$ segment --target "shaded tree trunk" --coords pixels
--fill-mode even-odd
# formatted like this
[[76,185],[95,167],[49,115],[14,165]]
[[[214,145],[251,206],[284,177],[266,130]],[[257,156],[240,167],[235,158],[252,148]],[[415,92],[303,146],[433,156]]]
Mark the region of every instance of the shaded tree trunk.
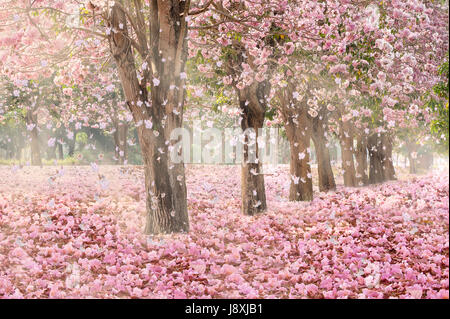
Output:
[[392,143],[389,136],[385,134],[378,133],[371,135],[368,139],[368,145],[370,160],[369,183],[373,184],[376,183],[381,183],[388,180],[395,180],[395,170],[392,159]]
[[416,143],[411,141],[407,141],[406,147],[408,152],[407,156],[409,163],[409,173],[412,174],[417,174],[417,151],[418,147]]
[[417,166],[416,159],[411,156],[411,155],[412,154],[408,155],[409,165],[409,173],[412,174],[417,174]]
[[57,145],[52,146],[54,147],[48,147],[47,150],[47,160],[57,159],[56,158],[56,151]]
[[318,173],[319,191],[324,192],[337,189],[336,187],[333,170],[332,170],[330,153],[327,144],[326,132],[327,122],[327,118],[322,113],[322,120],[317,116],[313,121],[312,129],[313,129],[312,135],[312,139],[314,143],[316,153],[318,168]]
[[426,171],[430,170],[432,168],[433,164],[433,153],[431,152],[429,153],[425,153],[420,156],[417,162],[417,168],[422,169],[423,169]]
[[340,141],[342,162],[342,166],[344,179],[344,185],[348,187],[353,187],[357,186],[356,177],[356,173],[353,155],[353,145],[354,141],[352,129],[348,120],[340,123],[340,131],[339,135]]
[[[249,134],[245,134],[241,175],[241,213],[251,216],[264,211],[267,209],[264,176],[262,170],[262,163],[259,157],[259,146],[258,142],[259,130],[263,127],[265,112],[265,105],[260,101],[263,101],[264,84],[256,83],[249,87],[238,91],[240,107],[243,112],[242,116],[241,127],[244,132],[250,128],[256,135],[253,148],[249,143],[250,141]],[[251,151],[256,152],[255,154],[250,154]]]
[[[140,125],[137,130],[144,163],[147,216],[147,221],[145,230],[146,234],[162,234],[178,232],[187,232],[189,228],[187,208],[187,196],[184,163],[172,163],[166,141],[170,141],[170,134],[173,129],[182,126],[183,109],[185,94],[184,85],[185,81],[179,75],[184,70],[187,54],[186,38],[187,32],[187,24],[185,18],[188,8],[184,8],[185,1],[162,1],[150,0],[150,43],[148,44],[144,31],[137,36],[139,43],[139,53],[143,59],[148,59],[150,68],[144,71],[142,81],[138,80],[134,52],[128,34],[128,25],[125,13],[120,8],[117,4],[113,5],[111,14],[109,18],[110,26],[118,32],[111,32],[109,39],[112,54],[118,66],[119,77],[127,100],[127,104],[133,115],[135,122],[151,120],[153,124],[152,129],[147,129],[145,125]],[[136,1],[137,20],[135,22],[142,30],[146,27],[140,1]],[[151,107],[141,106],[139,102],[143,102],[151,100]],[[150,98],[148,94],[147,84],[151,87]],[[119,28],[119,24],[123,24],[123,28]],[[158,78],[158,82],[153,81]]]
[[26,117],[26,123],[29,125],[33,124],[34,126],[32,130],[30,131],[31,145],[31,165],[36,166],[42,166],[42,162],[40,148],[38,133],[37,124],[37,115],[32,111],[28,111]]
[[75,148],[75,144],[76,142],[74,137],[73,139],[69,140],[68,143],[68,155],[69,157],[73,157],[74,155]]
[[290,120],[286,124],[286,131],[290,144],[290,172],[291,178],[290,183],[289,200],[294,201],[311,201],[313,198],[313,192],[310,159],[310,155],[308,151],[310,146],[311,130],[307,117],[306,112],[302,112],[298,119],[298,126]]
[[369,178],[369,183],[372,184],[381,183],[385,181],[383,170],[383,159],[384,155],[382,151],[382,146],[381,141],[377,134],[373,134],[368,137],[368,148],[370,161]]
[[367,174],[367,154],[368,156],[367,147],[367,140],[364,136],[357,135],[357,146],[355,151],[356,167],[356,181],[358,186],[368,185],[369,181]]
[[64,159],[63,145],[61,143],[57,143],[58,155],[59,159],[62,160]]
[[115,140],[115,156],[118,160],[118,165],[123,165],[128,158],[127,136],[128,134],[128,125],[123,123],[115,123],[114,142]]
[[384,157],[383,158],[383,169],[384,179],[387,180],[396,180],[397,178],[396,179],[395,169],[393,163],[393,156],[392,151],[393,153],[392,137],[387,134],[382,134],[381,139],[382,148]]

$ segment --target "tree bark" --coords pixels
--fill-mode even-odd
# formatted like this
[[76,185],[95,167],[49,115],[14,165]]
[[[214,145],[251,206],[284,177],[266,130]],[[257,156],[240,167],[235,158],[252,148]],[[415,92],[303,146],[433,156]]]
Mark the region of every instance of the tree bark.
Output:
[[68,148],[68,155],[69,157],[73,157],[74,155],[75,150],[75,146],[76,140],[75,142],[75,137],[68,141],[69,150]]
[[426,171],[430,170],[432,168],[433,164],[433,153],[431,152],[427,153],[425,153],[420,156],[417,162],[417,167]]
[[388,180],[395,180],[395,170],[392,159],[392,143],[389,136],[385,134],[378,133],[371,135],[368,139],[368,145],[370,161],[369,184],[381,183]]
[[363,186],[368,185],[369,181],[367,174],[367,138],[359,135],[357,135],[357,146],[355,151],[356,167],[356,182],[358,186]]
[[354,141],[352,129],[348,120],[340,123],[340,134],[339,134],[341,150],[342,164],[344,179],[344,185],[348,187],[353,187],[357,186],[356,177],[356,173],[353,155],[353,145]]
[[286,131],[290,144],[290,171],[291,179],[290,183],[289,200],[292,201],[311,201],[313,198],[313,192],[310,159],[310,155],[308,151],[310,145],[311,133],[311,128],[308,122],[306,112],[301,112],[301,114],[298,118],[298,126],[291,121],[286,123]]
[[[262,95],[264,90],[264,84],[255,83],[249,87],[238,91],[240,107],[243,112],[242,116],[241,127],[244,132],[248,129],[252,129],[256,135],[255,142],[255,146],[251,147],[249,144],[250,139],[248,134],[245,135],[243,151],[244,151],[242,164],[241,177],[241,212],[245,215],[251,216],[265,211],[267,208],[264,177],[262,170],[262,163],[259,157],[259,146],[258,141],[259,131],[263,126],[265,114],[265,106]],[[255,163],[248,162],[253,158],[257,159]],[[255,155],[249,153],[254,147]]]
[[31,111],[27,111],[26,119],[26,123],[29,125],[34,124],[34,128],[30,131],[31,145],[31,165],[36,166],[42,166],[42,161],[41,157],[39,139],[38,135],[37,122],[37,116],[34,112],[30,110]]
[[127,136],[128,134],[128,125],[124,123],[115,123],[114,142],[115,140],[115,157],[117,158],[119,166],[120,165],[124,165],[125,162],[128,158]]
[[64,158],[63,145],[61,143],[57,143],[58,152],[58,156],[60,160],[63,160]]
[[[409,173],[412,174],[416,174],[417,172],[417,148],[418,148],[416,143],[412,141],[407,141],[406,144],[407,142],[406,146],[408,154],[407,156],[409,163]],[[405,159],[406,161],[406,156]]]
[[57,159],[56,158],[56,151],[57,145],[52,146],[54,147],[48,147],[47,150],[47,160]]
[[412,174],[416,174],[417,172],[417,170],[416,159],[414,158],[410,155],[408,155],[409,163],[409,173]]
[[[138,80],[134,55],[134,50],[128,34],[128,26],[125,14],[117,4],[113,5],[111,14],[109,18],[110,26],[119,31],[111,33],[109,38],[112,54],[118,66],[118,71],[129,109],[130,109],[136,122],[151,120],[153,124],[152,129],[147,129],[145,125],[138,125],[138,135],[144,163],[146,193],[147,219],[145,234],[162,234],[189,231],[189,225],[187,209],[187,194],[185,180],[184,163],[172,163],[166,141],[170,141],[170,134],[173,129],[182,126],[183,109],[185,94],[184,86],[185,82],[179,75],[184,69],[187,56],[187,47],[186,43],[187,25],[185,18],[188,8],[182,8],[187,3],[183,1],[162,1],[150,0],[150,43],[148,45],[144,30],[145,25],[140,1],[135,1],[137,16],[135,23],[142,28],[137,36],[139,43],[138,51],[142,58],[149,61],[150,70],[144,72],[142,81]],[[151,101],[150,108],[142,103],[146,101]],[[150,87],[150,98],[147,87],[148,83]],[[123,28],[119,28],[119,24],[123,24]]]
[[324,114],[320,116],[323,116],[321,121],[318,115],[313,121],[312,130],[312,138],[315,148],[318,167],[318,175],[319,191],[324,192],[337,189],[336,187],[333,170],[332,170],[330,153],[327,145],[326,130],[327,124],[327,119]]
[[396,180],[395,167],[394,169],[392,152],[393,150],[392,139],[389,135],[385,134],[381,134],[381,141],[382,151],[384,156],[382,160],[383,166],[383,171],[384,179],[387,180]]
[[368,148],[370,161],[369,178],[369,183],[372,184],[380,183],[384,182],[383,163],[383,158],[382,147],[381,142],[376,133],[372,135],[368,137]]

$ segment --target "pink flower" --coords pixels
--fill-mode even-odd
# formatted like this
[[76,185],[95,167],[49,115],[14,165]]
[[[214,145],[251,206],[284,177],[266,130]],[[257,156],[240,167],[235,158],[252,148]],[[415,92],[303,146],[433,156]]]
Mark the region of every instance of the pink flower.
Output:
[[287,55],[291,55],[294,51],[295,50],[295,46],[293,42],[289,42],[285,44],[284,49],[284,50]]

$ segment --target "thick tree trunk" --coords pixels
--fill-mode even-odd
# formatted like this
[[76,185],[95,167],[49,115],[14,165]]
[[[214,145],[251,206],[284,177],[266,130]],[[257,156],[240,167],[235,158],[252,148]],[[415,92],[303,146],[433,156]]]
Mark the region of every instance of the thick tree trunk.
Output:
[[[147,197],[146,203],[148,216],[145,232],[149,234],[162,234],[178,232],[187,232],[189,228],[187,208],[187,194],[185,180],[184,163],[171,163],[169,149],[170,134],[173,129],[181,127],[182,123],[185,92],[184,88],[185,82],[180,75],[184,70],[187,53],[186,37],[187,33],[187,24],[185,19],[188,8],[183,8],[186,2],[178,1],[161,1],[151,0],[150,5],[150,40],[148,44],[145,31],[137,35],[140,47],[140,56],[149,61],[150,70],[144,71],[143,81],[138,80],[134,55],[128,35],[128,28],[125,14],[118,5],[114,5],[109,19],[110,25],[118,32],[111,32],[110,43],[112,54],[118,66],[119,77],[130,109],[136,122],[151,120],[154,126],[149,130],[145,125],[138,126],[138,135],[144,163],[146,193]],[[138,17],[136,24],[143,29],[145,25],[144,17],[140,16],[143,9],[139,7],[140,2],[136,1]],[[150,100],[152,104],[148,107],[142,103]],[[147,86],[151,88],[149,98]]]
[[357,146],[355,151],[356,167],[356,181],[358,186],[361,186],[368,185],[369,179],[368,181],[367,170],[367,143],[366,138],[359,135],[357,135]]
[[34,124],[34,128],[30,131],[31,145],[31,165],[36,166],[42,166],[42,161],[41,157],[39,141],[37,125],[37,116],[31,111],[27,111],[26,121],[28,125],[33,124]]
[[[303,112],[298,118],[298,126],[291,121],[286,124],[286,131],[290,144],[290,172],[291,178],[290,183],[289,200],[294,201],[311,201],[313,198],[313,192],[310,159],[310,155],[308,151],[310,144],[311,130],[306,114]],[[304,136],[302,133],[303,130]]]
[[124,165],[124,164],[128,157],[127,137],[128,131],[128,125],[123,123],[116,123],[115,126],[114,138],[115,144],[115,157],[117,158],[119,166],[120,165]]
[[[147,223],[145,231],[148,234],[158,234],[180,232],[187,232],[189,228],[187,209],[187,192],[185,182],[184,164],[171,163],[167,149],[165,144],[166,138],[164,130],[159,130],[160,134],[156,137],[153,132],[140,127],[138,131],[144,164],[146,189],[149,194],[146,201],[148,214]],[[159,151],[164,149],[166,150],[163,154]]]
[[[256,136],[254,141],[250,141],[249,134],[245,135],[243,151],[244,151],[242,164],[241,177],[241,213],[251,216],[264,211],[267,209],[264,178],[262,170],[262,163],[259,157],[258,132],[263,126],[265,113],[265,109],[258,100],[257,93],[258,88],[255,86],[239,91],[240,107],[243,112],[243,117],[241,123],[241,127],[244,132],[248,129],[252,129]],[[252,146],[248,144],[250,142],[255,144]],[[256,154],[251,154],[250,151],[256,152]]]
[[353,187],[357,186],[356,177],[356,173],[353,155],[353,145],[354,141],[353,134],[349,121],[340,123],[340,141],[342,162],[342,166],[344,178],[344,185],[348,187]]
[[330,154],[329,149],[327,146],[326,131],[327,124],[326,123],[327,119],[323,117],[321,121],[317,116],[313,122],[313,126],[312,139],[314,143],[316,153],[318,168],[318,175],[319,191],[324,192],[336,189],[336,187],[333,170],[332,170]]

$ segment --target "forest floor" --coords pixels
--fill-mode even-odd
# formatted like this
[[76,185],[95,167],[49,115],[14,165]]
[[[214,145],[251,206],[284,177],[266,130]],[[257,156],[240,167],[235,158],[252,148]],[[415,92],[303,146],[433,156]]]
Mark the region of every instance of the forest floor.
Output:
[[190,234],[150,237],[142,234],[145,220],[145,196],[143,170],[139,167],[95,166],[41,167],[40,168],[0,166],[0,298],[288,298],[449,298],[449,185],[448,169],[419,176],[412,176],[400,172],[398,181],[358,188],[338,187],[336,192],[316,193],[313,202],[294,203],[287,200],[289,187],[288,166],[267,169],[266,182],[268,211],[255,217],[240,215],[240,172],[238,166],[189,166],[186,175],[190,221]]

